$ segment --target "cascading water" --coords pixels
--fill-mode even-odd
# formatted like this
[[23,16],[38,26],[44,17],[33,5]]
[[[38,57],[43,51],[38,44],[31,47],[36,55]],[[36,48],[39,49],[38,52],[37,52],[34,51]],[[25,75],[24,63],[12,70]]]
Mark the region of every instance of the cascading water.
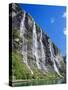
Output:
[[23,60],[24,62],[27,66],[31,72],[32,75],[33,73],[33,72],[28,64],[27,59],[27,41],[24,36],[25,32],[25,25],[24,25],[26,14],[25,12],[22,20],[21,19],[20,31],[20,36],[22,37],[23,41],[22,48]]
[[37,36],[35,23],[34,21],[33,28],[33,42],[32,40],[33,44],[33,52],[32,50],[34,57],[35,55],[36,61],[36,63],[39,70],[40,68],[39,62],[38,51],[38,45]]
[[40,39],[41,47],[41,56],[42,62],[42,66],[44,70],[47,70],[45,64],[45,57],[46,59],[44,48],[42,41],[42,29],[41,31],[41,35]]
[[25,20],[25,16],[26,16],[24,12],[23,17],[21,21],[20,30],[20,37],[23,37],[23,44],[24,42],[24,38],[25,26],[24,24]]
[[49,40],[49,45],[51,56],[51,60],[53,63],[54,70],[55,70],[57,74],[61,77],[63,77],[60,73],[56,65],[54,55],[53,57],[54,51],[52,45],[52,43],[50,39]]
[[21,21],[20,30],[20,35],[23,41],[22,46],[22,51],[24,63],[27,63],[27,45],[25,43],[25,39],[24,35],[25,31],[25,24],[24,26],[25,18],[25,14],[24,12],[23,17]]
[[[33,46],[32,51],[33,55],[36,59],[36,63],[39,70],[40,68],[40,71],[43,67],[43,70],[47,71],[47,69],[45,65],[45,61],[46,57],[44,49],[44,46],[42,40],[42,29],[41,32],[40,40],[41,50],[41,59],[42,61],[40,66],[39,62],[40,64],[39,59],[38,50],[38,46],[37,35],[35,21],[33,24],[33,32],[32,36],[33,34],[32,39],[32,44]],[[20,36],[22,37],[23,41],[22,48],[23,60],[25,64],[26,64],[28,68],[31,72],[32,75],[33,73],[33,72],[28,63],[27,58],[28,53],[27,52],[27,41],[25,37],[24,38],[25,30],[26,29],[24,24],[26,15],[25,12],[22,20],[21,19],[20,32]],[[62,77],[62,76],[59,71],[57,67],[55,62],[54,51],[53,49],[51,40],[49,38],[49,46],[51,54],[51,60],[53,63],[53,65],[54,69],[59,76]]]

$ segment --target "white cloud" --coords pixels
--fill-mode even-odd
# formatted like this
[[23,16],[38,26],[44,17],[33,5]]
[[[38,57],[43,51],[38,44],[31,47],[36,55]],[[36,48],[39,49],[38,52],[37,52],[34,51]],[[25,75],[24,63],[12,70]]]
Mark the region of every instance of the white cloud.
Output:
[[51,18],[51,23],[53,24],[55,22],[55,18]]
[[64,35],[67,35],[68,33],[68,29],[67,31],[65,27],[64,30]]
[[62,18],[66,18],[66,12],[64,12],[62,16]]

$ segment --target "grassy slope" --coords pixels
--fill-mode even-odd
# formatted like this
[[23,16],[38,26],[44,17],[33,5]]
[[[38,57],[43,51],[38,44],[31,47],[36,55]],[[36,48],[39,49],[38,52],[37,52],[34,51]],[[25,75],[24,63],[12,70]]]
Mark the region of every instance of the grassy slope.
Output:
[[59,79],[58,75],[55,73],[51,73],[43,74],[36,68],[34,68],[33,72],[34,70],[34,75],[32,75],[27,67],[23,62],[22,55],[18,52],[12,52],[12,75],[15,77],[14,80],[17,79],[43,79],[48,80]]

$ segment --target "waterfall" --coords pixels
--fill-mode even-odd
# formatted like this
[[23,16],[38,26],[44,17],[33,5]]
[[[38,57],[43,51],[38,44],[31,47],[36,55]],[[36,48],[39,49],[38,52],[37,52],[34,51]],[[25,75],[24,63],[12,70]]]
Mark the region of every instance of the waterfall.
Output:
[[27,63],[27,41],[26,43],[24,35],[25,31],[25,24],[24,26],[25,18],[25,14],[24,12],[23,17],[21,21],[20,30],[20,36],[21,36],[23,41],[22,46],[22,51],[24,63],[28,64]]
[[45,56],[44,47],[42,41],[42,29],[41,31],[41,35],[40,39],[41,47],[41,51],[42,57],[42,61],[45,61]]
[[24,23],[25,21],[25,16],[26,16],[24,12],[23,17],[21,21],[20,30],[20,37],[23,37],[23,41],[24,41],[24,37],[25,27]]
[[44,70],[47,70],[45,64],[45,57],[46,59],[44,48],[42,40],[42,29],[41,31],[40,41],[41,45],[41,56],[42,62],[42,66]]
[[21,21],[20,30],[20,38],[21,36],[23,41],[22,46],[22,50],[23,58],[23,62],[27,65],[28,69],[32,72],[30,73],[33,74],[33,72],[28,64],[27,59],[27,41],[25,37],[24,38],[25,31],[25,27],[24,23],[25,21],[26,13],[24,13],[24,15]]
[[35,23],[34,21],[33,28],[33,38],[32,36],[33,40],[32,43],[33,41],[33,49],[32,47],[33,51],[32,51],[35,58],[36,58],[36,63],[39,70],[40,68],[39,62],[38,49],[38,45],[37,36]]
[[20,36],[22,39],[23,40],[22,45],[22,51],[24,63],[27,63],[27,43],[26,43],[24,35],[25,31],[25,24],[24,26],[25,18],[25,14],[24,12],[23,17],[21,21],[20,30]]
[[61,77],[63,77],[60,73],[56,65],[54,55],[53,57],[54,53],[54,50],[53,49],[51,40],[49,38],[49,45],[51,56],[51,60],[53,63],[54,70],[55,70],[57,74]]

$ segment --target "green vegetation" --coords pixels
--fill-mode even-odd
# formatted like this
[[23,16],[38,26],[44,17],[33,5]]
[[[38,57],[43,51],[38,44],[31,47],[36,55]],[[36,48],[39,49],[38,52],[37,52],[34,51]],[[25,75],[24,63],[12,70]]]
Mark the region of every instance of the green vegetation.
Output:
[[12,32],[12,38],[15,39],[20,37],[20,35],[19,30],[15,29],[13,29]]
[[13,30],[12,28],[12,49],[14,50],[18,50],[19,52],[20,48],[20,42],[22,42],[21,37],[20,39],[20,34],[19,29],[18,31],[15,27]]
[[[30,66],[33,71],[33,76],[27,66],[23,61],[23,54],[22,56],[20,52],[21,48],[20,50],[21,46],[22,41],[23,43],[21,36],[20,38],[20,34],[19,30],[15,29],[13,29],[12,36],[13,41],[12,44],[12,75],[9,76],[12,77],[13,80],[28,80],[29,81],[30,79],[30,82],[26,82],[25,84],[24,83],[23,81],[22,85],[31,85],[45,84],[49,84],[58,83],[55,81],[62,79],[54,72],[49,72],[42,74],[44,73],[39,70],[38,69],[36,65],[36,63],[32,66],[33,65]],[[29,45],[32,43],[31,34],[30,37],[28,32],[28,34],[24,36],[27,38]],[[28,60],[30,63],[30,65],[33,60],[33,56],[32,58],[29,54],[28,56]],[[40,29],[38,25],[36,24],[37,31],[38,33]],[[63,62],[62,65],[63,67]],[[64,74],[62,71],[61,72]]]
[[38,79],[38,80],[42,79],[47,80],[51,80],[60,79],[60,77],[55,73],[48,72],[44,74],[38,70],[34,70],[34,79]]
[[36,29],[38,33],[40,30],[40,28],[38,24],[36,24]]
[[15,75],[15,79],[31,79],[31,77],[32,77],[30,72],[27,67],[23,62],[22,57],[20,54],[20,53],[13,52],[12,55],[12,73],[14,77]]
[[37,68],[36,66],[33,70],[34,74],[32,75],[30,71],[27,67],[23,62],[23,56],[19,53],[21,52],[12,52],[12,75],[15,77],[14,80],[21,79],[25,80],[26,79],[34,79],[38,80],[42,79],[49,80],[60,79],[58,75],[55,73],[48,73],[50,72],[43,74],[37,69]]

